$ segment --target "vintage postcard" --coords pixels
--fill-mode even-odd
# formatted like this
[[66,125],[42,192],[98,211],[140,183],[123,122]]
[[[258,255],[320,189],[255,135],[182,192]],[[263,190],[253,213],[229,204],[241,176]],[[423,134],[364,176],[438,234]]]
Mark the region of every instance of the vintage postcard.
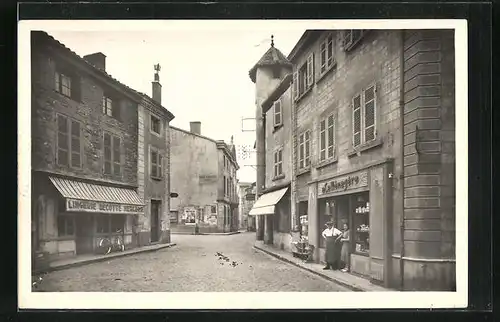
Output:
[[293,20],[19,21],[19,131],[18,135],[19,177],[19,308],[89,309],[269,309],[458,308],[467,306],[467,203],[467,24],[465,20]]

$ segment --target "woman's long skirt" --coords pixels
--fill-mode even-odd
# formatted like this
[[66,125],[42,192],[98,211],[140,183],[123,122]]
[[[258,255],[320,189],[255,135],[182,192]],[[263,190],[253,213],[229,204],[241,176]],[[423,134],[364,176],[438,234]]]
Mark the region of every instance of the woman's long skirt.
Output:
[[329,265],[333,267],[334,269],[338,268],[338,262],[340,258],[340,253],[339,242],[335,242],[336,238],[337,237],[328,237],[327,236],[326,241],[325,262]]
[[347,267],[349,264],[349,242],[344,242],[342,243],[341,254],[341,260]]

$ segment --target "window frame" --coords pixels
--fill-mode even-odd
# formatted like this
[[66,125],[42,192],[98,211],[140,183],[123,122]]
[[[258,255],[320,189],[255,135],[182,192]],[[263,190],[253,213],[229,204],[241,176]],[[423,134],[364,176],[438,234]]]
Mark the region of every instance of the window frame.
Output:
[[[54,78],[55,84],[55,90],[62,95],[63,95],[69,98],[73,98],[73,87],[74,83],[73,81],[73,77],[66,73],[58,69],[56,69]],[[69,87],[63,85],[63,79],[67,79],[69,82]],[[65,93],[64,88],[69,89],[69,93]]]
[[[342,34],[342,43],[344,51],[347,52],[351,51],[359,42],[363,39],[367,32],[367,30],[363,29],[347,29],[349,30],[344,30]],[[356,39],[354,35],[355,32],[359,32],[359,36],[358,34]],[[349,38],[346,42],[347,34]]]
[[[122,154],[123,138],[119,136],[113,134],[107,131],[103,131],[103,136],[102,134],[103,142],[103,169],[103,174],[108,176],[119,177],[123,176],[123,165]],[[110,157],[109,161],[106,160],[106,148],[105,141],[106,143],[105,136],[109,134],[110,140],[110,146],[109,144],[110,152]],[[110,163],[110,173],[106,172],[106,162]],[[115,174],[115,167],[118,163],[120,170],[119,174]],[[120,140],[119,141],[119,147],[115,148],[116,139]],[[118,158],[119,162],[115,161],[115,153],[118,152]]]
[[[154,147],[150,146],[149,159],[150,169],[149,167],[150,172],[150,176],[152,179],[159,180],[163,180],[163,168],[164,170],[163,161],[164,157],[163,156],[159,149]],[[157,158],[153,158],[153,153],[155,153]],[[155,169],[155,174],[153,174],[153,169]],[[157,160],[152,160],[155,159]]]
[[284,176],[283,167],[283,147],[279,147],[274,151],[273,156],[273,178],[278,178]]
[[[320,44],[319,63],[319,69],[320,77],[324,75],[331,69],[336,65],[335,52],[336,38],[333,32],[329,32]],[[331,55],[329,55],[329,50],[331,50]],[[324,58],[322,57],[324,52]]]
[[[282,100],[282,98],[279,99],[273,103],[273,123],[275,128],[280,126],[283,125]],[[279,123],[277,120],[279,116]]]
[[[372,83],[367,87],[363,89],[352,98],[351,105],[352,111],[351,115],[352,121],[352,140],[351,142],[354,149],[359,148],[365,145],[377,140],[378,136],[377,116],[378,112],[377,97],[378,92],[376,83]],[[366,105],[373,101],[373,124],[367,127],[373,127],[373,138],[369,140],[366,140]],[[360,112],[360,129],[359,133],[360,137],[360,143],[356,145],[355,139],[355,135],[359,132],[354,132],[355,125],[354,123],[355,117],[354,113],[359,109],[354,109],[355,105],[354,100],[359,97],[360,101],[359,114]],[[373,99],[367,102],[366,101],[366,92],[373,88]]]
[[[311,153],[311,132],[310,130],[306,130],[299,134],[299,161],[298,159],[299,170],[302,170],[309,169],[311,165],[311,159],[310,161]],[[303,158],[302,159],[301,154],[303,154]]]
[[[318,141],[319,145],[319,151],[318,156],[319,162],[323,162],[332,159],[336,158],[336,121],[335,112],[329,114],[325,117],[321,119],[319,123],[319,127],[318,131],[319,135]],[[330,143],[330,137],[329,132],[331,128],[333,132],[332,138]],[[323,122],[325,129],[323,131],[322,127]],[[324,149],[322,145],[324,139]],[[324,151],[324,157],[322,154]],[[330,148],[332,152],[330,153]],[[321,136],[324,134],[324,137]]]
[[[156,115],[151,113],[150,116],[150,132],[155,135],[159,137],[163,136],[162,135],[162,130],[163,126],[161,118]],[[159,126],[159,132],[156,132],[153,125],[155,121],[157,121]]]
[[296,102],[301,98],[306,95],[313,86],[315,81],[315,56],[313,51],[307,57],[305,61],[294,71],[293,76],[292,85],[293,97]]
[[[58,237],[74,237],[76,233],[75,220],[75,216],[70,214],[64,213],[59,213],[57,216],[57,229]],[[72,233],[70,234],[67,233],[68,229],[68,221],[71,222],[72,228]],[[60,224],[60,220],[64,220],[64,228],[62,233],[62,228]]]
[[[55,146],[56,151],[55,156],[56,160],[56,164],[59,166],[66,167],[72,169],[83,169],[83,158],[82,129],[82,122],[72,118],[60,113],[56,113],[56,148]],[[59,121],[60,116],[65,119],[65,125],[67,130],[65,134],[67,143],[67,148],[65,149],[60,147],[60,139],[59,135],[63,132],[60,132]],[[73,148],[73,139],[76,137],[73,133],[73,123],[79,124],[79,131],[78,135],[79,147],[76,152]],[[59,150],[66,151],[67,155],[66,163],[61,163],[59,156]],[[73,166],[73,154],[79,154],[79,166]]]
[[[109,117],[113,117],[116,116],[112,113],[116,113],[114,111],[114,100],[110,97],[106,95],[103,95],[102,102],[102,110],[103,114],[109,116]],[[111,111],[111,113],[108,113],[108,111]]]

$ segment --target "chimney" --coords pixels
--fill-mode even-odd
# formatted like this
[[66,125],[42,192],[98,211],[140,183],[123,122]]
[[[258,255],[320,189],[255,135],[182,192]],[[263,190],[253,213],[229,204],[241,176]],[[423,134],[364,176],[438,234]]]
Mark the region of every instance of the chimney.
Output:
[[152,99],[161,105],[161,91],[162,87],[160,83],[159,76],[159,72],[161,68],[159,64],[157,64],[154,66],[155,72],[154,76],[154,80],[152,83]]
[[192,133],[196,134],[201,135],[201,122],[197,121],[193,121],[195,122],[190,122],[190,129],[191,133]]
[[90,54],[83,57],[84,59],[95,67],[103,71],[107,70],[105,68],[106,57],[103,53],[99,52],[91,54]]

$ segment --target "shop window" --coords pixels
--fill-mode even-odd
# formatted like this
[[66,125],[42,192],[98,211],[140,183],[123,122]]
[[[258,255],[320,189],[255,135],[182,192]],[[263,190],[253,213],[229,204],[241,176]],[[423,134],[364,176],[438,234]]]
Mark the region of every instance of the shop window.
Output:
[[293,77],[293,91],[294,99],[297,100],[302,96],[313,86],[314,82],[314,55],[312,52],[307,58],[305,62],[299,67],[297,71],[294,72]]
[[117,215],[113,214],[115,215],[111,215],[110,221],[111,232],[114,233],[122,232],[124,231],[125,221],[125,217],[122,215]]
[[212,214],[216,214],[217,212],[217,210],[216,206],[211,206],[211,212]]
[[325,40],[321,43],[320,48],[320,74],[323,75],[335,65],[335,61],[333,53],[334,53],[334,49],[335,43],[333,34],[329,34]]
[[361,93],[353,98],[352,105],[353,110],[352,110],[353,146],[355,147],[371,141],[376,138],[376,88],[374,84]]
[[152,148],[151,151],[150,155],[151,173],[151,177],[155,179],[162,179],[163,176],[162,161],[163,158],[161,154],[158,150]]
[[81,127],[79,122],[59,114],[57,117],[57,126],[58,130],[57,143],[57,164],[59,165],[76,168],[81,168],[82,164],[81,159]]
[[58,235],[60,237],[69,236],[73,236],[75,233],[74,220],[74,216],[66,215],[60,215],[59,214],[57,223]]
[[320,141],[319,139],[320,147],[320,162],[330,158],[334,158],[335,146],[335,119],[333,114],[320,121]]
[[274,108],[273,106],[274,112],[274,127],[278,127],[278,126],[282,125],[282,109],[281,98],[274,103]]
[[343,35],[343,46],[345,51],[347,52],[353,49],[360,41],[363,38],[367,31],[365,30],[344,30]]
[[99,233],[108,233],[111,231],[110,226],[110,217],[111,216],[102,214],[103,215],[97,215],[96,218],[96,232]]
[[353,196],[353,227],[352,231],[354,232],[354,252],[359,254],[368,255],[369,251],[369,241],[370,229],[369,216],[370,208],[369,197],[368,193],[364,193]]
[[308,167],[309,167],[310,163],[310,132],[311,131],[307,130],[299,136],[299,169],[304,169]]
[[104,156],[104,169],[103,167],[104,174],[119,176],[121,175],[121,152],[120,154],[121,148],[121,138],[117,137],[105,132],[103,136]]

